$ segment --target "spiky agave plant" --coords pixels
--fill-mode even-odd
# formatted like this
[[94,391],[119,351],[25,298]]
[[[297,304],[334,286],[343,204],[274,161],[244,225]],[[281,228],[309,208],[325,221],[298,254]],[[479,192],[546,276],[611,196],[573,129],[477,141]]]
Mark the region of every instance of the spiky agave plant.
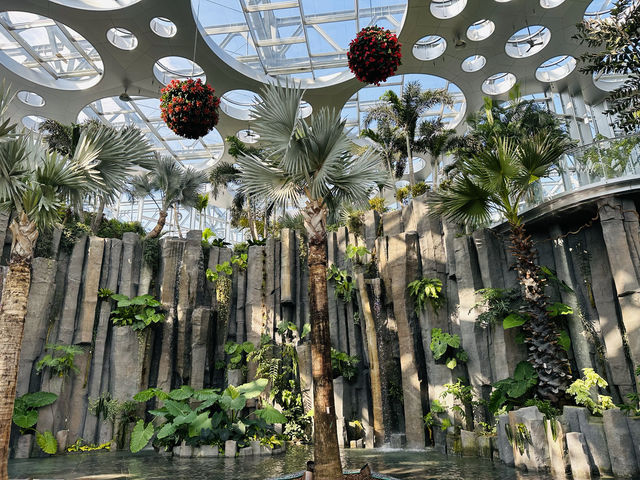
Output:
[[311,340],[313,365],[315,445],[316,480],[335,480],[343,477],[337,439],[333,390],[327,292],[327,215],[335,212],[340,204],[366,205],[369,194],[384,173],[380,171],[380,159],[372,149],[358,155],[352,153],[352,143],[346,135],[339,112],[324,108],[315,113],[306,121],[300,118],[300,103],[303,93],[299,88],[268,85],[260,92],[264,101],[254,108],[254,128],[260,134],[263,148],[261,155],[249,154],[240,155],[237,160],[240,171],[241,188],[248,194],[269,203],[280,204],[287,201],[291,204],[305,203],[301,208],[309,243],[309,289],[312,336]]
[[519,213],[521,203],[536,185],[538,180],[550,175],[563,153],[572,145],[569,140],[549,132],[543,132],[518,142],[512,137],[495,137],[489,146],[475,155],[461,159],[458,173],[448,188],[439,190],[429,198],[433,213],[470,226],[489,223],[492,213],[498,212],[505,217],[511,228],[511,247],[515,260],[515,265],[527,308],[528,319],[524,325],[529,360],[535,368],[539,377],[538,392],[542,398],[556,404],[563,404],[565,391],[572,379],[566,353],[558,342],[558,333],[556,326],[547,313],[548,299],[544,292],[544,279],[536,262],[536,250]]

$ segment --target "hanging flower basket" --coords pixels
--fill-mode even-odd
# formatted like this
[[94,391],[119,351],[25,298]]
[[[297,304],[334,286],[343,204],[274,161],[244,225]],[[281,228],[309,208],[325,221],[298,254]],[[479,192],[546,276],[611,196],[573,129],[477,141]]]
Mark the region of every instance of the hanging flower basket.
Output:
[[219,121],[218,109],[220,101],[214,94],[214,89],[207,84],[203,84],[201,79],[190,79],[185,81],[173,80],[162,90],[161,103],[161,117],[170,129],[178,135],[190,139],[197,139],[204,136],[214,128]]
[[361,82],[378,85],[394,74],[401,63],[401,46],[395,34],[390,31],[377,26],[370,26],[362,29],[351,43],[347,53],[349,68]]

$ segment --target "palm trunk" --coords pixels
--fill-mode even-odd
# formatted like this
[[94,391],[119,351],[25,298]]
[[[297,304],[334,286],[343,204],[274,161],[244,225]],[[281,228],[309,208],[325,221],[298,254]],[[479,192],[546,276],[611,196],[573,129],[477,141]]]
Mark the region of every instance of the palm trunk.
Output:
[[151,232],[147,234],[146,238],[155,238],[159,236],[165,225],[168,214],[167,210],[160,210],[158,220],[156,225]]
[[408,155],[407,159],[409,167],[409,172],[410,184],[412,187],[415,183],[415,180],[412,155],[411,142],[409,137],[409,133],[407,130],[406,137],[407,155]]
[[35,224],[28,219],[26,214],[22,213],[19,221],[14,219],[10,227],[13,237],[9,269],[4,285],[0,307],[0,383],[1,387],[0,392],[0,480],[8,480],[8,461],[9,445],[17,380],[20,351],[22,344],[27,307],[27,301],[31,279],[31,264],[34,249],[38,234]]
[[328,308],[327,283],[327,264],[326,209],[319,201],[309,201],[303,211],[305,224],[309,239],[309,291],[311,326],[312,369],[314,402],[314,435],[315,469],[314,480],[335,480],[342,479],[342,469],[338,444],[331,360],[331,345]]
[[512,251],[516,261],[516,267],[519,282],[523,288],[528,313],[530,317],[523,327],[528,348],[528,359],[537,371],[539,379],[538,390],[540,396],[555,405],[561,405],[565,402],[566,396],[565,392],[571,381],[570,368],[566,353],[559,343],[556,325],[550,318],[547,312],[548,300],[544,292],[544,280],[541,276],[539,266],[535,263],[536,251],[530,236],[526,232],[524,225],[511,223],[511,230]]
[[258,240],[258,235],[254,217],[253,214],[252,206],[251,202],[247,197],[247,217],[251,236],[254,241]]
[[96,210],[94,218],[92,222],[91,229],[94,234],[97,232],[101,224],[104,211],[105,203],[104,198],[100,198],[97,210]]
[[179,204],[176,204],[173,208],[174,215],[174,219],[176,224],[176,228],[179,238],[182,238],[182,234],[180,225],[179,220],[178,212],[179,208]]

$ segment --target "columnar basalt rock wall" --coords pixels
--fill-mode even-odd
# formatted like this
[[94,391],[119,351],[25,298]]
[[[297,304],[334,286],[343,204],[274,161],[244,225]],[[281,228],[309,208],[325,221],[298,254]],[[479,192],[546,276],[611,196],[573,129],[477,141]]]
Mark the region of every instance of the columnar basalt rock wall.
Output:
[[[149,266],[143,257],[142,240],[132,233],[122,239],[80,238],[71,252],[59,251],[53,259],[35,258],[17,393],[42,390],[58,393],[60,400],[40,412],[38,430],[68,430],[68,444],[80,438],[95,444],[123,434],[88,411],[90,401],[107,394],[120,401],[130,400],[136,392],[153,385],[167,390],[185,384],[200,387],[225,386],[224,345],[227,341],[259,343],[262,334],[279,341],[276,329],[282,320],[295,324],[300,331],[310,319],[307,291],[306,243],[300,233],[284,229],[278,239],[269,239],[265,246],[250,246],[246,271],[234,265],[227,310],[222,306],[214,285],[205,279],[205,270],[231,260],[232,250],[224,248],[201,249],[199,231],[192,231],[184,238],[163,238],[159,264]],[[423,419],[434,399],[451,406],[451,397],[441,398],[446,384],[462,378],[474,387],[477,397],[488,398],[492,383],[512,375],[517,364],[526,358],[526,348],[517,342],[515,330],[504,330],[501,324],[479,325],[479,288],[508,288],[516,286],[510,253],[508,231],[484,229],[467,236],[458,227],[428,216],[427,199],[420,197],[400,211],[384,213],[367,212],[360,237],[343,227],[328,235],[328,263],[349,269],[356,284],[352,302],[345,302],[336,295],[334,283],[328,282],[332,346],[360,359],[358,376],[349,383],[341,378],[335,382],[340,444],[349,446],[349,421],[359,420],[365,428],[365,445],[378,447],[399,437],[410,447],[420,447],[432,441],[444,448],[446,434],[436,427],[430,436]],[[639,302],[640,280],[640,235],[636,205],[630,198],[607,198],[593,203],[589,217],[598,212],[598,218],[590,223],[568,215],[542,219],[529,224],[541,264],[553,269],[575,292],[570,293],[549,285],[550,301],[563,301],[575,310],[568,323],[571,340],[570,361],[575,372],[589,366],[608,380],[614,401],[621,404],[637,387],[633,371],[640,362]],[[130,296],[149,293],[161,301],[167,313],[167,321],[140,335],[127,328],[113,326],[109,319],[110,305],[96,294],[100,287]],[[35,364],[43,357],[45,345],[54,343],[82,346],[86,352],[76,357],[77,373],[63,378],[36,373]],[[430,347],[432,328],[459,335],[470,360],[452,370],[434,360]],[[425,277],[442,280],[446,302],[437,313],[429,307],[417,314],[407,290],[408,282]],[[311,360],[306,338],[299,346],[300,376],[306,409],[311,409]],[[588,451],[596,441],[606,442],[605,431],[591,435],[586,419],[582,428],[565,429],[585,437],[572,436],[572,452],[578,459],[584,442]],[[361,265],[354,265],[346,255],[348,245],[364,245],[372,252]],[[10,240],[7,216],[0,216],[0,237],[6,257]],[[14,432],[14,454],[24,457],[32,447]],[[479,409],[472,413],[476,423],[490,421],[488,412]],[[454,416],[450,419],[465,430],[474,425]],[[508,451],[496,444],[497,451],[509,462]],[[246,381],[255,376],[255,366],[249,366]],[[515,463],[529,463],[516,454]],[[635,441],[635,423],[629,437]],[[545,455],[554,455],[554,446]]]

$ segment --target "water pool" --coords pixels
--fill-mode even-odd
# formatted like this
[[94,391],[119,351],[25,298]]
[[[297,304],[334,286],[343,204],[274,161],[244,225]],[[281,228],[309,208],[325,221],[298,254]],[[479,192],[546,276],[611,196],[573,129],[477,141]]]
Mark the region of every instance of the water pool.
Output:
[[[106,480],[128,479],[215,480],[262,480],[282,474],[302,470],[307,460],[312,457],[312,450],[307,447],[291,447],[284,456],[260,457],[192,459],[167,458],[148,451],[133,455],[126,452],[95,452],[35,459],[13,460],[9,463],[10,479],[23,479],[28,478]],[[343,451],[344,459],[349,468],[359,467],[366,463],[370,464],[373,470],[391,475],[399,479],[426,480],[551,480],[551,475],[526,474],[484,459],[472,458],[449,457],[432,450],[420,451],[392,450],[354,450]]]

